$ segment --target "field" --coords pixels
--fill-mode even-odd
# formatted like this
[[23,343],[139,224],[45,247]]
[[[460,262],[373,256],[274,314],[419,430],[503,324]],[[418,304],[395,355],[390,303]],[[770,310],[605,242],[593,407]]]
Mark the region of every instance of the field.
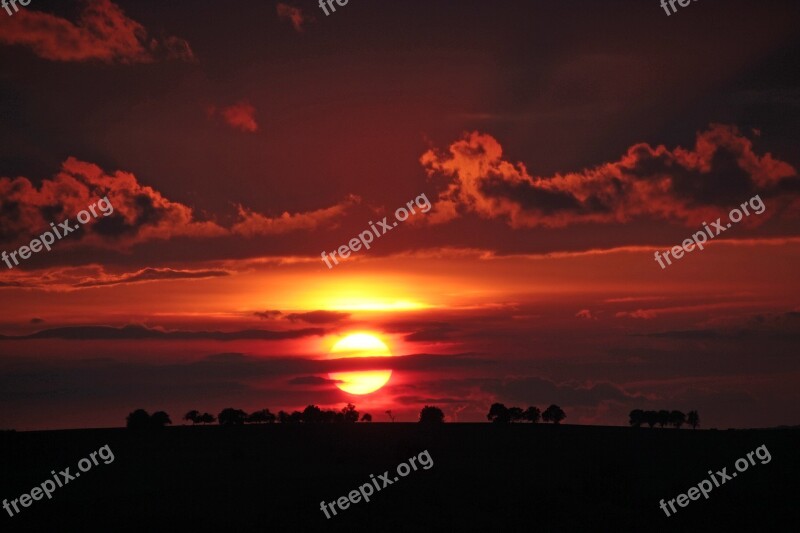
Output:
[[[114,462],[96,466],[53,493],[52,500],[35,501],[13,518],[4,513],[4,529],[15,531],[377,531],[787,531],[783,523],[796,525],[800,432],[795,429],[755,430],[703,430],[531,425],[453,424],[427,428],[412,424],[375,424],[347,425],[274,425],[231,427],[176,427],[144,434],[118,429],[0,433],[4,463],[1,497],[11,500],[51,477],[50,470],[77,469],[78,460],[107,444],[114,453]],[[674,498],[708,477],[708,470],[734,469],[735,460],[765,444],[772,458],[766,465],[760,461],[718,488],[667,518],[658,501]],[[320,501],[332,502],[388,470],[392,479],[398,464],[427,450],[434,464],[428,469],[419,468],[384,489],[327,519],[320,509]]]

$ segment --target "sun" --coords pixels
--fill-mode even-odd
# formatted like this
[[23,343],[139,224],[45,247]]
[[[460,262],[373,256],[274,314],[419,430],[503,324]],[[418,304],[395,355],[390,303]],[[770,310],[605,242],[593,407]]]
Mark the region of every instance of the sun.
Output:
[[[338,358],[363,357],[384,357],[392,355],[387,345],[376,336],[368,333],[353,333],[340,340],[332,347],[330,354]],[[336,386],[341,390],[348,393],[358,395],[368,394],[378,390],[388,382],[392,374],[392,369],[361,371],[329,373],[329,378],[336,381]]]

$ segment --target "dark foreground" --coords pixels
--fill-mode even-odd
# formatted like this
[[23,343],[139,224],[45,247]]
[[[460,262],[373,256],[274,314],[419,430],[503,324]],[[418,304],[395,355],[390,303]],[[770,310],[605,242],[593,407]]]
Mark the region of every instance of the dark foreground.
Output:
[[[450,424],[431,429],[400,423],[314,426],[177,427],[150,434],[137,434],[124,430],[88,430],[0,434],[3,468],[0,484],[0,498],[14,500],[67,467],[75,474],[79,460],[108,443],[115,457],[111,464],[100,463],[52,494],[52,500],[35,501],[12,518],[1,509],[3,531],[251,531],[268,532],[347,531],[351,532],[564,531],[792,531],[800,526],[797,496],[800,485],[800,430],[707,431],[530,425]],[[326,520],[319,502],[337,499],[388,470],[392,481],[398,464],[427,449],[434,464],[429,470],[419,469],[362,501]],[[765,465],[755,456],[756,464],[716,489],[668,518],[659,507],[659,500],[675,498],[725,466],[728,474],[735,472],[734,461],[765,444],[773,459]]]

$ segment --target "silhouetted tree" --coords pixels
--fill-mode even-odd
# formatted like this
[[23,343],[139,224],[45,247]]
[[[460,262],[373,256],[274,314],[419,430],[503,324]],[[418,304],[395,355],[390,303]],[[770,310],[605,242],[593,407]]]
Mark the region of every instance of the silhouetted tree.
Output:
[[359,412],[355,408],[353,404],[348,403],[341,411],[342,417],[342,421],[346,423],[353,423],[358,422],[359,418]]
[[165,411],[159,411],[152,414],[150,418],[150,425],[154,428],[162,428],[166,425],[171,425],[172,423],[169,416]]
[[654,425],[658,422],[658,413],[652,410],[644,411],[644,420],[648,425],[652,429]]
[[137,409],[129,414],[126,419],[127,428],[137,430],[148,429],[151,427],[150,422],[150,415],[143,409]]
[[537,407],[533,406],[529,406],[523,413],[523,419],[529,422],[533,423],[537,423],[539,420],[541,415],[541,411]]
[[395,417],[390,409],[384,412],[390,418],[391,422],[395,422]]
[[263,410],[256,411],[250,414],[247,419],[247,423],[254,423],[258,424],[265,423],[275,423],[276,416],[269,411],[269,409],[261,409]]
[[303,414],[300,412],[295,410],[289,415],[288,420],[289,423],[298,423],[302,422],[303,418]]
[[186,414],[183,418],[184,421],[190,421],[194,424],[193,425],[201,422],[201,416],[200,412],[196,410],[192,410],[187,413]]
[[289,415],[286,411],[280,410],[278,414],[278,421],[281,423],[288,423],[289,421]]
[[670,424],[674,426],[679,429],[686,421],[686,416],[682,411],[673,410],[670,414]]
[[645,412],[640,409],[633,409],[629,414],[629,424],[634,427],[640,427],[645,421]]
[[325,410],[320,413],[320,419],[323,423],[327,423],[342,422],[344,419],[342,413],[332,410]]
[[231,408],[226,408],[221,411],[218,416],[219,425],[225,426],[238,425],[244,424],[247,419],[247,413],[243,410]]
[[304,423],[319,423],[323,421],[322,410],[318,406],[314,405],[308,405],[304,410],[302,414]]
[[543,421],[548,422],[552,422],[557,425],[567,416],[562,409],[558,405],[552,404],[542,413],[542,417]]
[[657,413],[657,421],[660,427],[662,428],[670,423],[670,412],[666,410],[659,410]]
[[200,416],[200,422],[203,424],[208,424],[212,423],[216,421],[216,417],[209,413],[205,413]]
[[694,430],[698,426],[700,421],[698,413],[696,410],[693,410],[688,413],[687,418],[687,422]]
[[487,415],[487,419],[493,423],[504,424],[511,422],[511,417],[509,409],[505,405],[501,403],[495,403],[490,406],[490,409]]
[[372,415],[368,413],[364,413],[361,418],[361,422],[372,422]]
[[509,407],[509,414],[511,422],[521,422],[523,419],[524,410],[518,407]]
[[434,425],[444,423],[444,414],[442,410],[437,407],[433,406],[427,406],[426,404],[420,412],[419,423],[424,424],[430,424]]

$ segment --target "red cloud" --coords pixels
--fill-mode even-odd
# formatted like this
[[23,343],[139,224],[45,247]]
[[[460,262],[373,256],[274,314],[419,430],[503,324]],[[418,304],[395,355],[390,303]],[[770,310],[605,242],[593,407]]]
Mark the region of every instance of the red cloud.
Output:
[[[258,130],[258,125],[255,119],[255,107],[248,102],[243,100],[231,106],[222,108],[218,111],[227,124],[234,128],[247,132],[253,133]],[[207,107],[207,115],[212,118],[217,112],[217,108],[213,106]]]
[[61,171],[52,179],[45,179],[37,189],[26,177],[0,178],[0,244],[21,242],[48,228],[51,222],[58,223],[68,218],[74,221],[77,213],[106,196],[114,208],[107,216],[99,212],[97,218],[83,227],[80,239],[64,240],[73,244],[84,243],[125,248],[140,242],[179,237],[194,237],[205,238],[232,235],[252,236],[281,234],[301,230],[312,230],[322,225],[335,225],[335,219],[345,214],[347,209],[361,200],[355,196],[350,196],[342,203],[314,211],[269,217],[239,206],[239,220],[230,228],[221,227],[215,221],[199,221],[191,207],[168,199],[151,187],[140,184],[132,173],[119,171],[107,175],[99,166],[70,157],[63,163]]
[[0,178],[0,195],[2,207],[0,211],[0,242],[25,238],[48,227],[51,222],[59,222],[68,218],[74,219],[77,213],[101,198],[107,197],[115,210],[108,216],[101,215],[84,227],[86,233],[81,240],[89,239],[93,243],[122,243],[123,246],[154,239],[167,239],[179,236],[205,237],[221,235],[227,231],[213,222],[197,221],[191,208],[183,204],[168,200],[151,187],[141,185],[132,173],[117,171],[111,176],[96,165],[70,157],[63,163],[61,171],[52,179],[44,179],[38,189],[26,178]]
[[279,2],[277,5],[277,14],[281,20],[290,20],[294,28],[298,33],[303,31],[302,25],[304,24],[305,20],[301,9],[292,6],[284,3]]
[[76,23],[47,13],[24,9],[3,22],[3,30],[0,34],[0,43],[27,46],[38,56],[53,61],[82,61],[97,60],[109,63],[147,63],[163,57],[193,61],[194,57],[189,45],[185,40],[175,37],[168,37],[160,41],[149,37],[147,32],[141,24],[127,17],[119,7],[109,0],[87,0]]
[[774,215],[778,207],[786,207],[793,200],[797,173],[791,165],[773,158],[770,153],[760,156],[754,153],[752,143],[731,126],[713,125],[706,131],[698,133],[694,150],[679,148],[671,150],[661,145],[654,148],[645,143],[633,145],[619,160],[581,171],[545,177],[531,176],[522,162],[515,164],[503,159],[502,147],[492,136],[474,132],[451,144],[448,154],[429,149],[419,160],[431,177],[438,175],[447,178],[447,188],[440,193],[434,208],[426,217],[427,223],[442,223],[472,211],[485,218],[506,218],[512,227],[548,226],[558,227],[587,222],[600,223],[623,222],[645,217],[675,221],[690,225],[716,219],[723,207],[735,206],[756,194],[773,200],[767,213],[759,219]]
[[249,236],[279,234],[299,230],[314,230],[321,226],[332,226],[335,220],[343,215],[350,207],[359,203],[361,198],[351,194],[342,202],[333,206],[309,212],[291,214],[285,211],[280,217],[269,217],[249,210],[238,205],[240,221],[233,226],[232,231],[240,235]]

